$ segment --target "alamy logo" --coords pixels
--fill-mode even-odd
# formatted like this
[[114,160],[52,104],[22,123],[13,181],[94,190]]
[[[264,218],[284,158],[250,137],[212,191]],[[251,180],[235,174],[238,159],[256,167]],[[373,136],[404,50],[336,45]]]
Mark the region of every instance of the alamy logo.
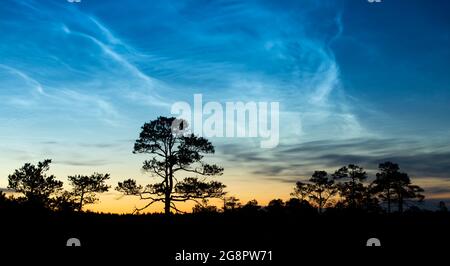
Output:
[[[181,127],[183,132],[191,133],[209,138],[211,137],[244,138],[261,138],[260,145],[261,148],[275,148],[279,143],[279,102],[227,102],[224,104],[217,102],[208,102],[204,104],[202,94],[194,94],[194,104],[193,109],[188,102],[177,102],[172,105],[171,113],[181,119],[187,121],[187,128]],[[173,127],[179,129],[180,127]]]

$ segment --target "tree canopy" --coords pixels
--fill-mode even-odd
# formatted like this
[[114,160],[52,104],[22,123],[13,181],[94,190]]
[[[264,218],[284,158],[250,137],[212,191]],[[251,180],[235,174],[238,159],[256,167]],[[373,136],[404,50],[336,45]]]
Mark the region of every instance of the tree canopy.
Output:
[[55,175],[47,175],[46,173],[49,169],[51,161],[49,158],[35,165],[27,163],[22,167],[14,171],[14,173],[8,176],[8,188],[22,194],[24,200],[30,204],[43,207],[50,207],[52,197],[56,197],[58,193],[62,191],[63,182],[56,179]]
[[400,169],[398,165],[389,161],[379,164],[379,171],[376,175],[376,178],[373,183],[373,192],[383,201],[387,203],[387,208],[388,212],[391,212],[392,206],[393,203],[397,203],[397,208],[399,212],[403,212],[404,204],[409,200],[415,200],[422,201],[425,197],[421,194],[424,190],[420,187],[412,184],[408,174],[399,171]]
[[110,187],[106,183],[107,180],[111,178],[109,174],[104,174],[94,173],[93,175],[87,176],[81,175],[69,176],[68,179],[72,187],[72,194],[78,203],[77,211],[81,211],[85,204],[93,204],[97,202],[98,198],[96,197],[96,193],[100,193],[107,192]]
[[[160,202],[164,203],[164,213],[170,214],[171,210],[180,211],[176,206],[175,202],[183,202],[191,200],[198,201],[209,198],[223,197],[225,185],[217,181],[206,181],[197,177],[217,176],[222,174],[223,168],[213,164],[208,164],[204,162],[204,156],[215,152],[214,147],[207,139],[191,134],[186,133],[187,122],[176,118],[158,117],[157,119],[144,124],[141,129],[141,133],[135,143],[133,153],[151,154],[151,158],[143,162],[143,170],[160,180],[159,181],[145,186],[138,185],[134,179],[129,179],[118,183],[117,190],[127,195],[137,195],[142,199],[150,201],[143,208],[137,208],[136,211],[143,210],[156,202]],[[195,176],[180,177],[181,173],[193,175]]]

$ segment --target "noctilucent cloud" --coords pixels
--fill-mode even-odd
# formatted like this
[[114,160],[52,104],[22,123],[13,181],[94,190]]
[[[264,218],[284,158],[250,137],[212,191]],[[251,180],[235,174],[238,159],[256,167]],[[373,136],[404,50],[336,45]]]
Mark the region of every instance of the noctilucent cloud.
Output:
[[[276,101],[280,103],[280,143],[275,149],[260,149],[259,140],[241,138],[213,139],[217,154],[211,158],[226,167],[222,181],[241,199],[287,198],[295,180],[304,179],[315,169],[332,170],[349,163],[357,163],[374,173],[378,163],[388,159],[399,163],[402,170],[408,172],[414,181],[425,188],[429,199],[450,199],[450,118],[450,1],[403,0],[372,3],[364,0],[344,1],[307,0],[299,1],[104,1],[82,0],[79,4],[61,0],[4,0],[0,6],[0,187],[7,187],[7,175],[26,162],[35,162],[48,158],[53,159],[52,172],[62,179],[71,174],[89,174],[95,171],[112,173],[114,183],[125,178],[135,178],[144,183],[152,180],[139,170],[144,156],[131,154],[133,142],[137,137],[142,124],[161,115],[170,115],[171,104],[180,101],[192,102],[194,94],[201,93],[205,101]],[[100,210],[117,210],[120,201],[112,191],[96,208]]]

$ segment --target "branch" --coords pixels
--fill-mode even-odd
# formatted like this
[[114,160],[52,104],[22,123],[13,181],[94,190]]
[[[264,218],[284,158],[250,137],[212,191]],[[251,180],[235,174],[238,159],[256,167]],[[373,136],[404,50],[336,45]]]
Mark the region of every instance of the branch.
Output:
[[175,204],[172,202],[171,204],[171,208],[175,210],[176,212],[185,214],[186,212],[180,210],[176,208]]
[[135,207],[135,209],[132,214],[136,214],[134,213],[139,212],[147,208],[153,204],[153,203],[161,201],[165,201],[164,200],[163,198],[159,198],[157,199],[152,199],[152,201],[146,205],[144,207],[140,208]]

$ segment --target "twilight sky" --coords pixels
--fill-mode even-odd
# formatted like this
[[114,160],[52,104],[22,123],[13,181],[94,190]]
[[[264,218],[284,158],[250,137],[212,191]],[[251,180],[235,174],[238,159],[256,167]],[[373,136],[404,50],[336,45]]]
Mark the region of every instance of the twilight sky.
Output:
[[[145,156],[130,153],[142,124],[161,115],[170,115],[170,106],[177,101],[192,102],[194,93],[202,93],[205,101],[278,101],[280,105],[280,145],[273,149],[261,149],[256,139],[220,138],[211,139],[216,146],[216,154],[210,159],[225,166],[225,175],[219,178],[228,186],[229,192],[245,201],[255,198],[263,203],[272,198],[288,198],[294,181],[306,178],[315,169],[333,170],[348,163],[358,163],[373,174],[379,162],[390,160],[399,163],[402,170],[408,172],[414,181],[426,189],[428,199],[450,199],[450,74],[450,2],[443,0],[385,0],[381,3],[369,3],[365,0],[331,1],[308,0],[296,1],[162,1],[114,0],[104,1],[84,0],[80,3],[70,3],[65,0],[3,0],[0,5],[0,169],[0,187],[7,187],[7,176],[26,162],[36,163],[46,158],[53,159],[51,171],[65,182],[68,175],[107,172],[112,174],[111,186],[126,178],[134,178],[143,184],[153,181],[139,169]],[[101,197],[103,201],[90,209],[104,211],[127,212],[144,203],[132,199],[124,199],[112,191]]]

